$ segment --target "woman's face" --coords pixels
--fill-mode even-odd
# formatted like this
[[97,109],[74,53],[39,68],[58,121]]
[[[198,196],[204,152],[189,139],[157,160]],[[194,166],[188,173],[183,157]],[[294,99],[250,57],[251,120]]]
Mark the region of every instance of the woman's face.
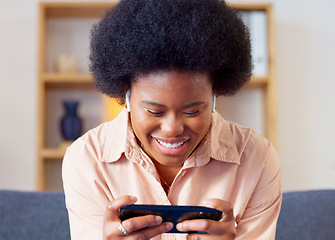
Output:
[[160,71],[136,77],[131,86],[130,101],[130,110],[131,123],[136,136],[142,145],[143,150],[155,161],[164,166],[181,166],[184,162],[191,154],[205,135],[210,127],[213,99],[212,86],[207,74],[189,72],[167,71]]

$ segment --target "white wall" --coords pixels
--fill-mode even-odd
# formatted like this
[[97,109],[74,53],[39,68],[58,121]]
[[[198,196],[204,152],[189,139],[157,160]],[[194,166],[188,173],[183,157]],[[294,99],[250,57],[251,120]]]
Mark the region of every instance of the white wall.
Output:
[[335,16],[333,12],[335,2],[330,0],[312,1],[300,1],[281,0],[276,2],[277,56],[277,70],[279,109],[279,150],[282,161],[284,189],[335,188],[335,94],[335,28],[331,27],[335,21]]
[[35,189],[36,143],[37,91],[37,55],[37,6],[36,1],[0,0],[0,117],[0,188],[27,189]]
[[[335,77],[335,28],[331,26],[335,21],[335,16],[334,12],[335,4],[332,0],[308,1],[304,0],[273,0],[275,17],[278,114],[278,149],[282,164],[283,190],[297,190],[327,188],[335,188]],[[0,189],[35,190],[37,91],[37,0],[0,0],[0,9],[0,123]],[[254,2],[248,0],[242,2]]]

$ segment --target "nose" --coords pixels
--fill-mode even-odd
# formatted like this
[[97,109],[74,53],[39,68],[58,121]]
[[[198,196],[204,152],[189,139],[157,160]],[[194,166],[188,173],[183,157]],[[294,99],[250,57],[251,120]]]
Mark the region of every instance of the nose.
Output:
[[177,136],[183,133],[184,128],[183,123],[177,116],[170,114],[172,115],[167,116],[162,119],[161,126],[161,131],[167,135],[167,136],[172,137]]

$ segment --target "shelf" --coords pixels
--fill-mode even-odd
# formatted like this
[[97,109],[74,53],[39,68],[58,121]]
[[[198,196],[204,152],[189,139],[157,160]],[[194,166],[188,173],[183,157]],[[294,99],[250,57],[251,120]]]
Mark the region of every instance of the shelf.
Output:
[[265,87],[269,80],[269,78],[268,77],[254,76],[250,79],[250,81],[243,87],[248,89],[253,88]]
[[240,11],[268,11],[272,7],[271,3],[229,3],[228,5],[239,10]]
[[[65,74],[50,73],[46,73],[41,76],[42,81],[48,86],[55,87],[61,87],[65,85],[68,87],[73,84],[73,87],[83,86],[84,87],[93,87],[92,78],[92,76],[88,73]],[[248,88],[252,88],[266,85],[268,81],[268,77],[264,76],[253,76],[250,81],[246,86]]]
[[52,160],[60,160],[60,162],[63,158],[66,150],[65,148],[45,148],[40,151],[40,156],[45,159]]
[[78,73],[68,74],[50,73],[45,73],[40,77],[45,80],[43,81],[50,82],[60,82],[73,81],[77,81],[88,82],[92,80],[92,76],[88,73]]
[[60,143],[58,147],[54,148],[42,148],[40,151],[40,157],[50,160],[62,160],[64,156],[66,150],[72,143],[72,141],[64,141]]
[[41,8],[44,8],[46,17],[51,18],[99,18],[105,14],[106,10],[115,5],[117,3],[99,2],[43,2],[41,4]]
[[92,77],[89,73],[85,73],[65,74],[50,73],[46,73],[41,75],[41,80],[46,86],[51,87],[65,87],[63,86],[70,87],[74,87],[93,88]]

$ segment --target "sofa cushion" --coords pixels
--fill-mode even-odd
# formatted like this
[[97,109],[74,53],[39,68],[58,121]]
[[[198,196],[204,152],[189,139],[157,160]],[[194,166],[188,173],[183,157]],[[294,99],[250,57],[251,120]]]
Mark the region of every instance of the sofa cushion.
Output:
[[316,190],[314,191],[292,192],[284,192],[282,206],[278,221],[277,228],[276,240],[335,240],[335,190]]
[[9,240],[28,240],[65,240],[70,239],[68,216],[65,204],[64,193],[56,192],[32,192],[12,191],[2,190],[0,193],[0,239]]
[[[70,236],[68,218],[63,192],[32,192],[10,191],[2,190],[0,193],[0,239],[9,240],[43,240],[70,240]],[[314,191],[294,192],[284,192],[282,207],[277,226],[276,240],[322,240],[335,240],[335,190],[318,190]]]

